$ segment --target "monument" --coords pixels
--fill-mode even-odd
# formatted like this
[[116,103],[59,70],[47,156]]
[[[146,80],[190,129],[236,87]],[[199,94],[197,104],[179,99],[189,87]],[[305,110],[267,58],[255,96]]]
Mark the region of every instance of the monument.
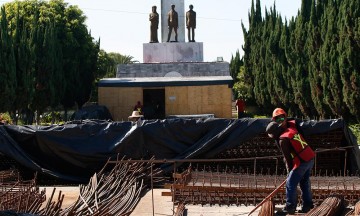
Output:
[[[186,29],[185,20],[185,13],[184,0],[161,0],[161,15],[160,13],[161,21],[161,43],[156,43],[152,42],[143,44],[143,63],[160,63],[183,62],[203,62],[203,42],[190,42],[192,43],[185,42],[185,27]],[[177,22],[174,28],[172,19],[173,11],[176,11],[177,15]]]
[[197,12],[193,11],[193,5],[190,5],[189,8],[190,10],[186,12],[186,26],[188,30],[188,41],[191,42],[195,42],[195,37],[196,19],[196,13]]
[[156,10],[157,8],[156,6],[152,6],[152,11],[149,16],[149,21],[151,22],[150,29],[150,43],[158,43],[158,29],[159,19],[159,15]]
[[[231,100],[233,79],[230,75],[228,62],[221,61],[203,62],[203,43],[197,38],[195,43],[194,34],[185,41],[185,28],[188,27],[191,32],[195,27],[202,28],[193,22],[186,23],[184,0],[161,0],[161,6],[153,7],[148,20],[150,28],[150,41],[143,44],[143,63],[127,64],[118,64],[116,78],[101,79],[98,84],[99,103],[108,107],[115,120],[121,120],[128,119],[129,112],[137,101],[141,101],[144,107],[144,117],[149,119],[188,116],[211,116],[221,118],[231,118],[232,112]],[[161,32],[157,27],[157,16],[160,18],[160,24]],[[157,8],[161,8],[159,15],[155,14]],[[194,10],[190,17],[196,19]],[[161,35],[157,35],[158,29]],[[189,5],[190,10],[194,7]],[[157,41],[157,37],[162,40]]]
[[[164,43],[167,42],[168,36],[168,29],[169,31],[168,24],[168,14],[174,4],[175,8],[175,9],[178,15],[178,30],[177,28],[178,36],[177,41],[180,42],[185,42],[185,23],[184,16],[185,18],[184,0],[161,0],[161,31],[162,37],[161,35],[162,40],[160,40]],[[175,41],[175,36],[176,35],[172,34],[170,40],[171,41]]]

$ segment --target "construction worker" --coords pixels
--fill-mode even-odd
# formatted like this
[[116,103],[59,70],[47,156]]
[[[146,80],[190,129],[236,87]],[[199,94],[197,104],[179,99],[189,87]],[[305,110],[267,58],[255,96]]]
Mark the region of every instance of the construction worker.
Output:
[[314,161],[315,154],[303,137],[303,136],[298,130],[296,126],[295,120],[288,120],[286,112],[280,108],[276,108],[273,112],[272,119],[273,121],[269,123],[266,129],[266,133],[272,138],[275,139],[283,154],[286,167],[288,173],[286,185],[286,204],[283,210],[277,212],[277,215],[281,215],[294,214],[297,206],[297,185],[299,185],[302,192],[302,209],[297,212],[301,213],[305,213],[313,208],[312,194],[311,189],[310,176]]

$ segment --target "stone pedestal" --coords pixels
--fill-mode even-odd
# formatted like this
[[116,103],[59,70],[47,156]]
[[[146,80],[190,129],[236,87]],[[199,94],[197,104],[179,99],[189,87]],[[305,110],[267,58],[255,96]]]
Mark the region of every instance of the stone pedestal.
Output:
[[118,64],[116,78],[147,77],[166,77],[171,75],[171,77],[175,77],[176,75],[184,77],[217,77],[221,78],[230,76],[229,67],[229,63],[225,62],[175,62],[171,63],[159,63],[127,64]]
[[181,42],[174,43],[143,43],[143,63],[158,63],[181,62],[203,62],[203,42],[193,42],[189,43]]

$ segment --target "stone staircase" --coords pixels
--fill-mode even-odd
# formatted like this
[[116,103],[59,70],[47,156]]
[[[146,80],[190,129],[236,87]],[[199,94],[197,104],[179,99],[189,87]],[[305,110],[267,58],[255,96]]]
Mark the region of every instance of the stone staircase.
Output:
[[237,111],[235,107],[235,101],[232,101],[232,118],[237,118]]

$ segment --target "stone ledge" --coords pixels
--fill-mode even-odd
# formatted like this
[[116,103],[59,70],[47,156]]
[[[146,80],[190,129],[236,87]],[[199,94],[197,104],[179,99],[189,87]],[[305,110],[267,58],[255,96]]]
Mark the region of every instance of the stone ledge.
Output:
[[152,63],[118,64],[116,78],[137,77],[164,77],[169,73],[173,74],[177,74],[184,77],[193,76],[197,77],[206,76],[230,76],[229,66],[229,62],[176,62],[172,63]]

